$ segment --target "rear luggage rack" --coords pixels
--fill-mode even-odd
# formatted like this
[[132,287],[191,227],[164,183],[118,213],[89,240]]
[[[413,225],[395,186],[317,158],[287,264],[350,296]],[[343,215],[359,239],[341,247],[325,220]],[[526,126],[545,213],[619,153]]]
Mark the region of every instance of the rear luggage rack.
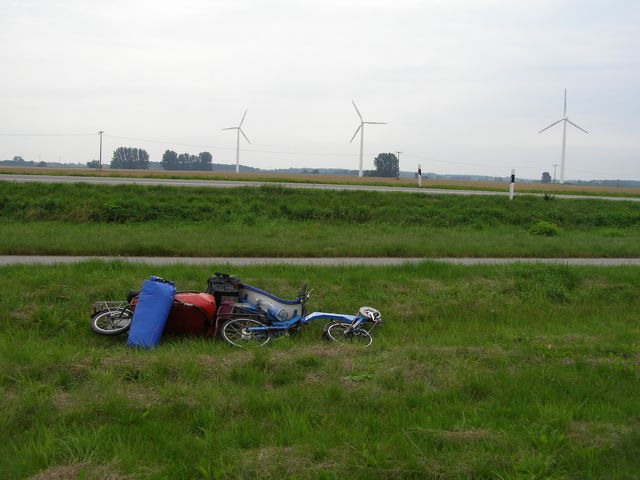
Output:
[[93,304],[93,313],[106,310],[111,311],[116,311],[128,307],[129,303],[125,301],[98,301]]

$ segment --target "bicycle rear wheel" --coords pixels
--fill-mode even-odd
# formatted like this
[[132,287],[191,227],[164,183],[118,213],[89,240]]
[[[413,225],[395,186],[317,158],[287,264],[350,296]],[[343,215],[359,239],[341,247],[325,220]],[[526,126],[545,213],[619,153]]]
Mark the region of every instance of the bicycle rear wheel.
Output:
[[109,336],[117,335],[125,332],[129,330],[133,316],[133,312],[126,308],[119,308],[114,310],[103,310],[95,313],[91,318],[91,322],[90,324],[93,331],[99,334]]
[[256,347],[265,345],[272,339],[272,333],[267,330],[256,332],[247,329],[254,327],[266,327],[266,325],[258,320],[246,318],[238,318],[227,321],[222,327],[221,331],[222,339],[233,346],[242,347]]
[[355,345],[365,347],[371,345],[373,338],[369,332],[360,327],[354,328],[349,324],[345,323],[330,323],[325,326],[324,336],[330,341],[343,344]]

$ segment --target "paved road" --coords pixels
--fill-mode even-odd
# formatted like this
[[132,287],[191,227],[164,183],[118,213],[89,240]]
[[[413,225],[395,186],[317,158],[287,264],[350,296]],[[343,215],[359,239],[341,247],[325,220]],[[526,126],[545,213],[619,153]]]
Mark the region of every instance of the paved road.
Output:
[[156,265],[177,264],[208,265],[229,265],[234,266],[279,264],[296,265],[328,266],[345,265],[364,265],[377,266],[400,265],[408,263],[414,264],[426,261],[434,261],[455,264],[470,265],[491,264],[532,263],[603,266],[616,266],[625,265],[640,266],[640,258],[493,258],[388,258],[260,258],[238,257],[124,257],[102,256],[0,256],[0,266],[23,264],[39,264],[76,263],[91,260],[100,260],[107,261],[119,259],[130,262]]
[[[69,183],[86,182],[84,183],[113,185],[128,184],[203,187],[218,188],[231,188],[235,187],[271,185],[293,188],[299,188],[333,190],[357,190],[391,192],[389,191],[431,194],[478,195],[508,195],[508,191],[502,192],[470,190],[458,190],[427,188],[419,188],[363,185],[324,184],[275,182],[236,181],[216,180],[174,179],[119,177],[93,177],[71,176],[0,174],[0,180],[20,182]],[[640,197],[618,197],[554,194],[555,198],[565,198],[574,199],[578,198],[589,199],[622,200],[640,202]],[[517,195],[543,196],[544,194],[537,193],[517,192]]]

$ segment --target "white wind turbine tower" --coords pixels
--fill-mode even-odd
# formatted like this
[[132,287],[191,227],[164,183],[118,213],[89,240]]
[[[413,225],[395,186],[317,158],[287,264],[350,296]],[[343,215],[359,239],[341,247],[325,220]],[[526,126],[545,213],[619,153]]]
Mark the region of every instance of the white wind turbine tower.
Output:
[[354,101],[352,100],[353,105],[360,119],[360,124],[350,141],[351,144],[360,130],[360,149],[359,172],[359,177],[363,177],[363,148],[364,126],[366,124],[388,124],[385,122],[370,122],[364,121],[362,116],[359,111]]
[[236,127],[232,127],[221,129],[224,130],[237,130],[237,135],[236,158],[236,173],[239,173],[239,154],[240,138],[240,134],[242,134],[248,143],[251,143],[241,128],[243,122],[247,113],[246,109],[239,125]]
[[567,114],[566,87],[564,90],[564,114],[562,118],[546,127],[537,133],[541,133],[546,130],[563,121],[562,153],[561,155],[560,174],[560,184],[564,183],[565,158],[566,142],[566,134],[567,122],[582,131],[588,134],[588,132],[574,123],[569,120]]

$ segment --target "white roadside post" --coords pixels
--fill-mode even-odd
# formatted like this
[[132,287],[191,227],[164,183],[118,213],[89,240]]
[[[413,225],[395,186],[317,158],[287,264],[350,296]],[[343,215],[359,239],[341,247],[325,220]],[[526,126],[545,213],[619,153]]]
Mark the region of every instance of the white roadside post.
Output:
[[422,174],[421,171],[421,164],[418,164],[418,182],[418,186],[421,187]]
[[511,172],[511,180],[509,190],[509,200],[513,200],[514,196],[515,184],[515,169],[512,169]]

